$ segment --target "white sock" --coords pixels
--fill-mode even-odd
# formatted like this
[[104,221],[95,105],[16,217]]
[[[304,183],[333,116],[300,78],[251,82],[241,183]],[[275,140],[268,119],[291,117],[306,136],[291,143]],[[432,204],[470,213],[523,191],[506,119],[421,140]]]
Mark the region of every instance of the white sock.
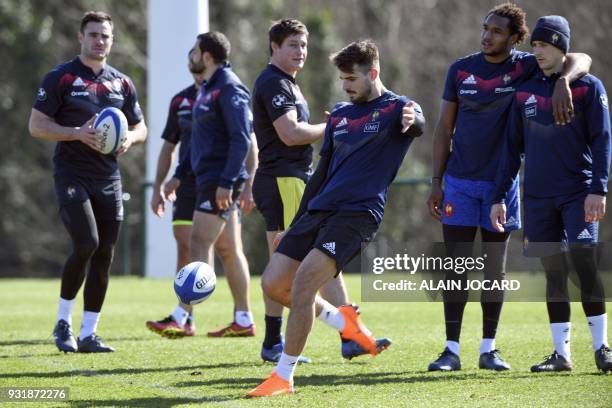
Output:
[[179,304],[172,313],[171,315],[174,320],[182,327],[184,326],[189,315],[189,313],[185,310],[184,310]]
[[97,327],[100,317],[100,313],[84,311],[82,319],[82,323],[79,336],[79,339],[82,340],[88,337],[96,332]]
[[569,322],[565,322],[561,323],[551,323],[550,327],[553,338],[554,347],[556,352],[564,357],[569,360],[571,357],[570,345],[571,323]]
[[322,321],[336,330],[341,331],[344,327],[345,322],[343,316],[337,308],[328,303],[325,303],[321,312],[317,317],[317,319]]
[[299,356],[292,356],[288,355],[283,352],[276,367],[275,371],[278,376],[287,381],[291,381],[293,379],[293,375],[296,367]]
[[460,346],[459,342],[446,340],[446,347],[452,352],[458,356],[460,355]]
[[490,352],[494,350],[495,348],[495,339],[493,338],[483,338],[481,342],[480,349],[480,354],[482,354]]
[[72,325],[72,309],[76,299],[68,300],[64,299],[60,297],[59,302],[57,318],[56,322],[60,320],[65,320],[68,324]]
[[603,345],[608,348],[607,329],[607,312],[601,315],[587,317],[588,325],[591,332],[592,338],[592,346],[595,351],[599,349]]
[[252,312],[248,311],[244,311],[236,310],[235,313],[235,317],[234,321],[239,325],[243,327],[248,327],[252,325],[253,323],[253,317]]

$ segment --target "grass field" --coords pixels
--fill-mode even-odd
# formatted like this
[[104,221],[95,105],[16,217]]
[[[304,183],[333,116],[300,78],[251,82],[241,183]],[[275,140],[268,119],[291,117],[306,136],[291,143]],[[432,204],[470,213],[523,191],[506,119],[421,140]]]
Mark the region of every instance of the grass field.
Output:
[[[169,281],[112,277],[98,332],[118,352],[98,355],[62,354],[56,350],[51,336],[59,287],[58,280],[0,280],[0,387],[70,387],[71,406],[173,407],[200,404],[227,406],[353,406],[529,406],[612,407],[612,375],[599,375],[595,369],[588,328],[579,303],[573,305],[572,351],[575,369],[572,373],[536,375],[529,372],[530,366],[552,351],[544,303],[508,303],[504,307],[497,343],[513,369],[503,374],[477,369],[481,314],[479,304],[472,303],[467,306],[462,335],[462,371],[454,373],[428,373],[425,368],[443,347],[443,321],[441,303],[365,303],[361,305],[365,323],[377,334],[391,337],[394,343],[390,349],[376,358],[365,356],[346,363],[340,356],[338,335],[317,321],[304,354],[312,358],[315,363],[298,367],[296,374],[296,395],[248,401],[243,395],[272,371],[273,365],[261,363],[259,350],[263,335],[263,309],[258,281],[253,281],[251,297],[259,331],[256,338],[228,339],[208,339],[203,334],[206,330],[220,327],[231,320],[232,304],[226,282],[221,279],[213,296],[197,308],[196,322],[200,334],[193,338],[174,340],[163,339],[145,329],[144,321],[164,317],[174,307],[175,298]],[[358,301],[360,280],[355,274],[347,279],[352,296]],[[74,320],[78,329],[82,305],[80,295]]]

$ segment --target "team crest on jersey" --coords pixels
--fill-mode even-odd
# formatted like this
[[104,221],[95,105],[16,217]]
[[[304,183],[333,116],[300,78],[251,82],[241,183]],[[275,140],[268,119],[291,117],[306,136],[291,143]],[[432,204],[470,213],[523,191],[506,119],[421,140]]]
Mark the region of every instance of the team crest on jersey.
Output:
[[41,88],[38,89],[37,94],[37,99],[40,101],[44,101],[47,99],[47,95],[45,89],[41,87]]
[[101,84],[111,92],[121,92],[122,88],[122,84],[120,79],[115,79],[111,81],[105,81]]
[[70,199],[74,198],[76,191],[75,187],[73,186],[69,186],[68,188],[67,186],[66,193],[67,195]]
[[281,94],[278,94],[274,96],[272,100],[272,104],[276,109],[283,107],[287,102],[287,98],[286,96]]
[[375,111],[372,113],[372,117],[371,120],[374,121],[378,120],[379,116],[380,116],[380,112],[379,111]]
[[502,79],[503,79],[504,84],[506,84],[512,80],[512,78],[509,74],[505,74]]
[[601,94],[599,98],[600,104],[606,109],[608,109],[608,99],[606,94]]
[[452,203],[448,201],[444,207],[444,213],[446,217],[452,217],[454,213],[454,208]]
[[554,33],[556,34],[553,34],[551,38],[552,38],[553,45],[554,44],[556,44],[559,38],[558,34]]

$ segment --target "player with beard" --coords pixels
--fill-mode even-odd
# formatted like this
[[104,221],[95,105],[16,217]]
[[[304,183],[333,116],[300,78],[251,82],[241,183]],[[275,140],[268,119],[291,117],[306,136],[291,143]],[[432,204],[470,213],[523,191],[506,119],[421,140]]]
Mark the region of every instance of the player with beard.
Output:
[[[188,55],[188,67],[195,82],[172,97],[167,121],[162,136],[164,140],[159,156],[157,170],[151,200],[151,209],[157,216],[162,217],[165,211],[165,199],[173,202],[172,220],[173,232],[177,245],[177,272],[190,261],[189,241],[191,235],[196,196],[196,180],[190,165],[189,144],[192,128],[192,109],[203,79],[203,71],[194,65],[192,55],[195,50],[191,49]],[[192,312],[188,313],[179,304],[170,315],[158,321],[147,321],[146,325],[150,330],[167,338],[176,338],[195,335],[195,322]],[[231,231],[235,231],[237,226],[233,225],[229,228],[224,228],[215,245],[215,250],[221,259],[226,258],[235,244]],[[239,199],[241,210],[247,215],[254,206],[249,186],[245,187]],[[168,174],[177,144],[180,144],[178,172],[161,187]],[[252,177],[257,164],[257,145],[253,142],[247,161],[247,169]],[[239,221],[231,217],[230,222]]]
[[385,88],[380,78],[380,66],[378,49],[372,41],[362,40],[348,45],[331,58],[338,69],[343,88],[351,102],[338,104],[328,118],[318,168],[308,183],[298,211],[292,225],[285,233],[265,272],[262,285],[267,295],[290,309],[286,332],[286,343],[276,368],[266,380],[248,393],[251,398],[293,393],[293,376],[297,362],[309,335],[315,317],[339,332],[344,339],[351,340],[372,355],[377,355],[383,349],[360,320],[358,308],[354,305],[335,307],[317,295],[318,291],[330,280],[336,277],[347,263],[359,253],[363,245],[371,241],[381,223],[388,190],[412,141],[423,132],[424,118],[418,105],[404,96],[399,96]]

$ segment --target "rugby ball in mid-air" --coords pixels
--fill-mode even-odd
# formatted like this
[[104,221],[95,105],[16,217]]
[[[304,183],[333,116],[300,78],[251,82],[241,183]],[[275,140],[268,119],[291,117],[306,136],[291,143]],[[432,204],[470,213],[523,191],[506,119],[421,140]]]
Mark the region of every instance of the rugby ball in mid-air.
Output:
[[216,286],[216,276],[213,269],[207,263],[201,262],[192,262],[182,268],[177,274],[174,281],[174,290],[180,302],[186,304],[193,305],[204,301],[212,294]]
[[127,137],[128,124],[125,116],[122,111],[114,107],[108,107],[100,111],[97,118],[94,122],[93,126],[97,133],[102,139],[102,144],[100,152],[104,154],[113,154],[117,152]]

